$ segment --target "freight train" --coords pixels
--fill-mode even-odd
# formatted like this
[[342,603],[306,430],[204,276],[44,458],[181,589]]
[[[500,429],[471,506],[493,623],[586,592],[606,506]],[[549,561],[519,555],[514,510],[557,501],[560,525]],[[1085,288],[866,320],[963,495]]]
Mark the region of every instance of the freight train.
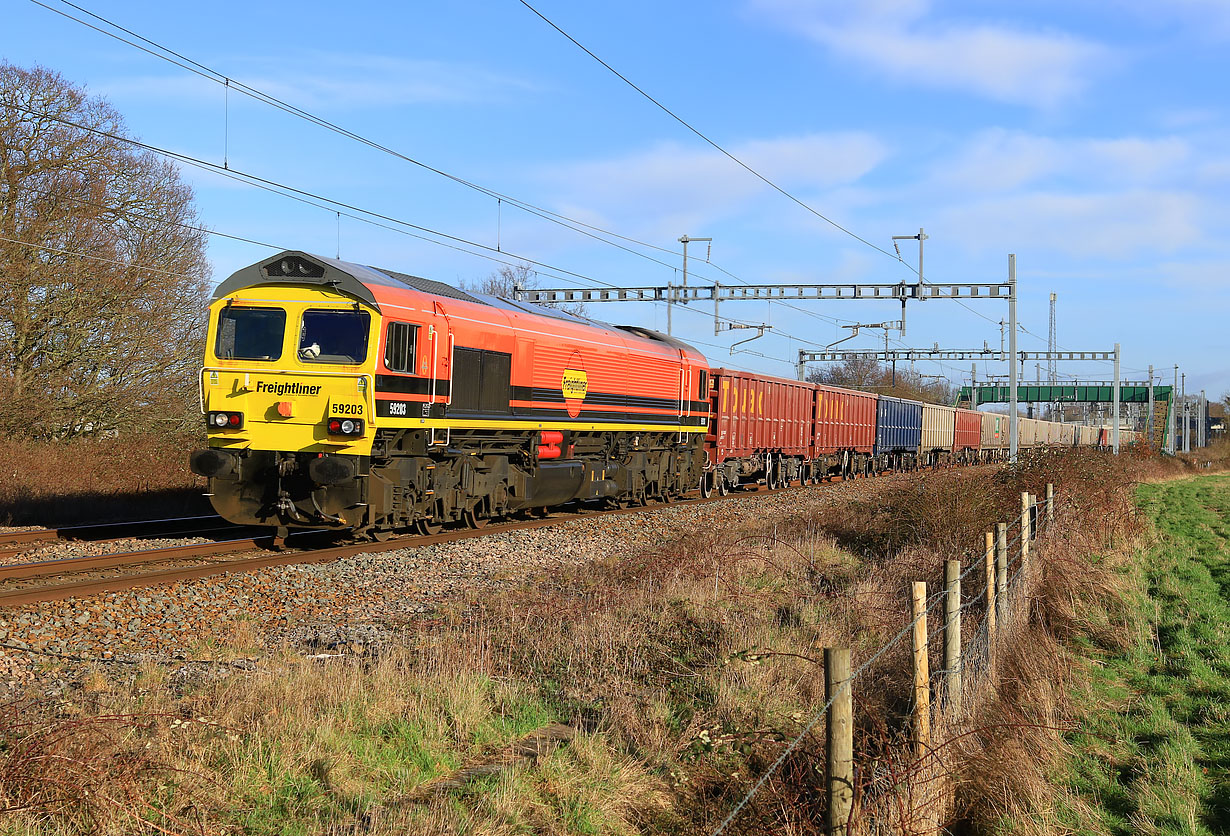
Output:
[[[608,325],[555,310],[460,290],[433,280],[289,250],[235,272],[213,293],[200,391],[209,445],[190,454],[191,471],[208,479],[208,495],[219,514],[235,523],[291,528],[347,529],[376,539],[404,529],[432,534],[451,521],[477,527],[517,511],[536,513],[569,502],[620,506],[670,500],[696,490],[705,496],[763,482],[771,487],[929,466],[996,460],[1007,456],[1007,417],[709,366],[704,356],[686,343],[644,328]],[[1104,436],[1084,428],[1021,418],[1019,446],[1103,444]]]

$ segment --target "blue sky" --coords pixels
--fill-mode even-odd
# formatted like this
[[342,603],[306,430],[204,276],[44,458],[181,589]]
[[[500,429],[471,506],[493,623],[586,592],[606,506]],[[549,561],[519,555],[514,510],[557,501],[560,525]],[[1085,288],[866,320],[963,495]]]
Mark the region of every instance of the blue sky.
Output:
[[[1187,392],[1230,392],[1230,94],[1230,2],[1206,0],[985,4],[911,0],[584,4],[531,0],[539,11],[701,132],[817,211],[890,253],[892,236],[927,231],[926,276],[933,281],[991,281],[1005,278],[1009,251],[1017,256],[1024,349],[1045,349],[1050,291],[1058,294],[1058,344],[1070,350],[1103,350],[1122,343],[1124,379],[1142,379],[1150,362],[1168,383],[1175,362],[1187,373]],[[705,245],[693,245],[689,283],[901,281],[916,267],[916,245],[903,246],[904,264],[844,234],[759,181],[650,103],[515,0],[457,3],[215,2],[208,5],[96,1],[83,7],[229,76],[455,177],[654,247],[623,241],[629,252],[547,221],[442,176],[287,115],[23,0],[8,0],[0,56],[19,65],[41,64],[111,100],[140,140],[348,204],[544,264],[541,286],[660,285],[679,280],[679,236],[713,237],[712,266],[696,262]],[[206,226],[230,234],[453,282],[480,279],[500,266],[467,244],[458,249],[296,202],[187,167]],[[800,308],[744,302],[723,306],[723,316],[774,326],[771,334],[729,353],[748,331],[714,333],[710,304],[675,309],[675,333],[704,350],[712,362],[791,376],[798,349],[822,347],[850,334],[839,325],[897,319],[900,309],[892,302],[804,303]],[[909,306],[905,346],[998,347],[1005,303],[930,301]],[[209,248],[217,280],[273,251],[216,235]],[[666,329],[661,305],[593,305],[597,318]],[[1060,375],[1109,380],[1109,363],[1059,364]],[[968,378],[969,362],[918,363],[918,371]],[[882,332],[866,332],[842,347],[882,346]],[[979,375],[1004,373],[1003,363],[979,364]],[[84,18],[56,0],[46,4]]]

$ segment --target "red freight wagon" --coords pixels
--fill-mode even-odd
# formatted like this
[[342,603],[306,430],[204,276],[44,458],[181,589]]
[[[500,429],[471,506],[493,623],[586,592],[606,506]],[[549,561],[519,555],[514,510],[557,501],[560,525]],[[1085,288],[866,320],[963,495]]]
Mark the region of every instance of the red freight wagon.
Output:
[[772,487],[800,478],[804,462],[810,458],[815,385],[799,381],[719,368],[711,371],[711,414],[706,449],[713,485],[719,492],[742,483],[752,483],[763,480]]
[[875,441],[877,398],[876,394],[818,385],[815,406],[815,435],[813,441],[813,475],[818,477],[833,474],[845,476],[865,471],[865,463],[870,461]]
[[981,445],[982,415],[977,411],[958,408],[956,414],[953,454],[954,460],[963,461],[972,461],[977,459]]

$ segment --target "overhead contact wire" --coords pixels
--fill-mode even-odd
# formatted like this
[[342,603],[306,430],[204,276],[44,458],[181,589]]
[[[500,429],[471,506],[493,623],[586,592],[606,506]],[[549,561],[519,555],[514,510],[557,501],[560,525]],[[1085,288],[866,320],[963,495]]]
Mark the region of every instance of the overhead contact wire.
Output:
[[58,1],[150,46],[145,46],[38,0],[29,0],[34,4],[97,32],[225,87],[227,91],[234,89],[249,97],[296,117],[413,165],[494,199],[511,204],[531,214],[663,266],[674,267],[657,259],[601,237],[603,235],[663,253],[678,255],[676,251],[593,225],[486,187],[445,171],[362,135],[258,89],[245,84],[157,42],[68,0]]
[[820,212],[756,170],[682,118],[625,76],[524,0],[518,0],[522,5],[630,87],[696,136],[755,177],[811,214],[847,235],[896,261],[900,261],[896,255],[863,238]]

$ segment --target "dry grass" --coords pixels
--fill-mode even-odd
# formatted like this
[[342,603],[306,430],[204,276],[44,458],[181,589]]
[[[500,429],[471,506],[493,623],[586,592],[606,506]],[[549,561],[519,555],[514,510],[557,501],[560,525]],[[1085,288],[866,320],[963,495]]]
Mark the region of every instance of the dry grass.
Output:
[[113,438],[67,442],[0,441],[0,525],[51,525],[139,518],[165,514],[169,516],[208,512],[208,502],[199,496],[203,481],[189,473],[187,465],[188,452],[203,443],[197,438],[166,439],[161,437],[128,435]]
[[[851,646],[857,665],[907,624],[909,582],[938,580],[947,557],[980,558],[983,529],[1019,510],[1019,491],[1055,482],[1062,506],[986,678],[966,677],[967,717],[937,714],[934,756],[918,762],[909,745],[910,660],[904,643],[885,655],[855,682],[858,832],[925,833],[929,816],[970,832],[988,832],[1008,821],[1043,834],[1058,797],[1047,778],[1065,756],[1062,733],[1069,718],[1069,692],[1082,672],[1066,649],[1077,640],[1115,645],[1128,629],[1120,603],[1122,578],[1112,561],[1088,558],[1133,544],[1142,534],[1126,498],[1131,484],[1188,467],[1182,463],[1076,453],[1034,457],[1003,473],[952,471],[904,479],[851,513],[766,521],[715,540],[711,531],[687,531],[654,550],[543,579],[498,598],[468,601],[426,623],[414,623],[378,656],[309,660],[289,650],[263,659],[257,672],[207,677],[186,686],[152,667],[130,682],[94,680],[79,717],[41,716],[55,746],[65,746],[116,715],[133,716],[121,735],[95,736],[94,764],[106,753],[145,752],[123,780],[140,789],[129,803],[128,832],[223,833],[691,833],[711,831],[807,723],[823,700],[822,647]],[[821,722],[805,737],[727,833],[819,834],[824,811]],[[0,786],[22,827],[37,834],[90,832],[84,822],[29,790],[35,783],[0,779]],[[461,768],[501,762],[524,741],[554,723],[576,730],[571,738],[438,794],[422,788]],[[0,752],[0,776],[31,727],[9,723]]]
[[182,721],[178,716],[145,711],[133,715],[83,710],[65,701],[50,710],[24,701],[4,705],[0,712],[0,813],[6,814],[3,820],[31,832],[113,834],[153,832],[169,826],[180,832],[194,831],[196,789],[204,783],[200,774],[186,774],[161,759],[161,752],[153,751],[150,740],[158,735],[158,728],[176,728]]

